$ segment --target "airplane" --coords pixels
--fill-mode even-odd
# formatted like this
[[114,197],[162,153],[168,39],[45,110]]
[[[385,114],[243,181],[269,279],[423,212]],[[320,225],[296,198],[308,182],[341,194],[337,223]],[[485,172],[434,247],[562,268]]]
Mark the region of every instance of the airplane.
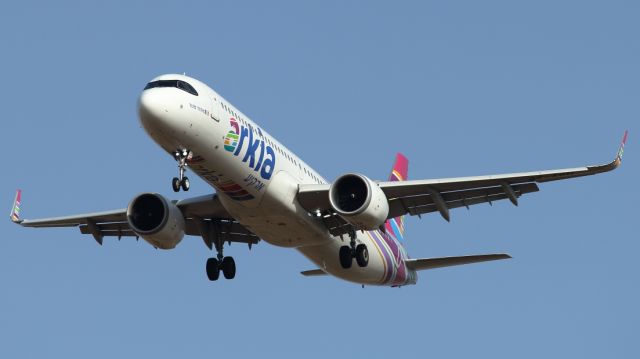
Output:
[[138,101],[139,119],[146,133],[178,163],[178,175],[171,180],[172,191],[189,191],[190,183],[186,173],[187,168],[215,189],[215,193],[181,200],[170,200],[157,193],[142,193],[134,197],[126,208],[101,212],[32,220],[20,218],[21,190],[17,190],[10,220],[24,227],[79,227],[81,234],[90,234],[101,246],[105,237],[140,237],[157,249],[169,250],[176,247],[185,235],[200,236],[208,248],[218,254],[206,261],[206,273],[209,280],[217,281],[222,273],[226,279],[233,279],[237,273],[234,257],[224,255],[224,245],[234,242],[254,245],[263,240],[273,245],[296,249],[317,267],[300,273],[306,276],[330,275],[357,284],[395,287],[416,284],[418,271],[436,268],[512,258],[503,253],[435,258],[410,258],[403,245],[406,215],[418,216],[438,212],[446,221],[450,221],[450,209],[507,199],[516,207],[522,195],[538,191],[538,183],[598,174],[614,170],[620,165],[628,132],[624,132],[623,140],[613,161],[607,164],[555,170],[441,179],[408,180],[408,159],[398,152],[387,181],[377,181],[358,173],[346,173],[329,182],[260,126],[207,85],[190,76],[166,73],[153,79],[144,87]]

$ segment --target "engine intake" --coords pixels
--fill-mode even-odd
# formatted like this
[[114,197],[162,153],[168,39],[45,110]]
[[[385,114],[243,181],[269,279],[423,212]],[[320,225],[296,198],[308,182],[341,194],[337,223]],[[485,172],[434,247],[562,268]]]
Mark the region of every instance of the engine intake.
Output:
[[181,241],[185,233],[185,221],[182,213],[176,205],[168,201],[161,195],[154,193],[143,193],[134,198],[130,203],[127,209],[127,220],[130,227],[142,238],[149,243],[154,246],[161,249],[172,249]]
[[386,221],[389,211],[388,202],[386,196],[377,184],[365,176],[358,174],[345,174],[338,178],[331,186],[329,192],[329,196],[330,202],[334,210],[348,222],[359,229],[370,230],[376,229]]

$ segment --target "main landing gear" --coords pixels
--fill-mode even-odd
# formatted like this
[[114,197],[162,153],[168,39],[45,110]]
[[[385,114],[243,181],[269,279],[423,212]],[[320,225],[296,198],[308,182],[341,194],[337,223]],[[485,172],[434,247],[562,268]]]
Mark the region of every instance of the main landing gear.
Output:
[[351,268],[354,257],[359,267],[367,267],[369,260],[369,255],[368,250],[365,244],[360,244],[356,245],[355,236],[354,232],[350,236],[351,238],[349,246],[341,246],[339,250],[339,260],[342,268],[347,269]]
[[217,258],[209,258],[206,263],[206,270],[207,276],[210,281],[214,281],[218,280],[221,272],[226,279],[234,279],[236,272],[236,266],[233,257],[225,257],[223,254],[223,241],[219,240],[214,243],[217,251],[218,251]]
[[178,163],[179,173],[179,177],[174,177],[172,180],[172,187],[174,192],[178,192],[181,187],[184,191],[188,191],[190,187],[189,178],[184,175],[186,170],[187,165],[187,161],[191,159],[193,155],[191,151],[186,149],[182,149],[174,151],[174,158]]
[[206,263],[206,270],[207,276],[210,281],[214,281],[218,280],[221,272],[226,279],[234,279],[236,271],[236,266],[233,257],[225,257],[221,258],[219,257],[217,258],[209,258]]

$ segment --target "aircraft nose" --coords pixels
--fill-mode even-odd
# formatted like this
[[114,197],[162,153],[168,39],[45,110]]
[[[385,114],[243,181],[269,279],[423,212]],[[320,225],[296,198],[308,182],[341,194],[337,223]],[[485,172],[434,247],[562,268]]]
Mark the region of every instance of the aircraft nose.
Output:
[[160,133],[171,133],[175,131],[179,128],[179,122],[174,118],[178,115],[174,109],[176,105],[171,92],[172,89],[161,88],[145,89],[141,94],[138,103],[139,118],[142,125],[146,132],[152,135]]
[[138,103],[139,116],[144,125],[154,122],[161,121],[163,117],[167,115],[168,111],[166,107],[166,102],[162,101],[162,96],[155,90],[144,90],[140,96]]

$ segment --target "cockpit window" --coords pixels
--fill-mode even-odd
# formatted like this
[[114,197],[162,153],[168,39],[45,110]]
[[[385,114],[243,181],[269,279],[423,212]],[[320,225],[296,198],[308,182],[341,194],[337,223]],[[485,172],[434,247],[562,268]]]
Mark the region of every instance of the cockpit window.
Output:
[[157,80],[159,81],[154,81],[147,84],[144,89],[145,90],[158,87],[169,87],[178,88],[195,96],[199,96],[197,92],[191,85],[184,81],[178,80]]

